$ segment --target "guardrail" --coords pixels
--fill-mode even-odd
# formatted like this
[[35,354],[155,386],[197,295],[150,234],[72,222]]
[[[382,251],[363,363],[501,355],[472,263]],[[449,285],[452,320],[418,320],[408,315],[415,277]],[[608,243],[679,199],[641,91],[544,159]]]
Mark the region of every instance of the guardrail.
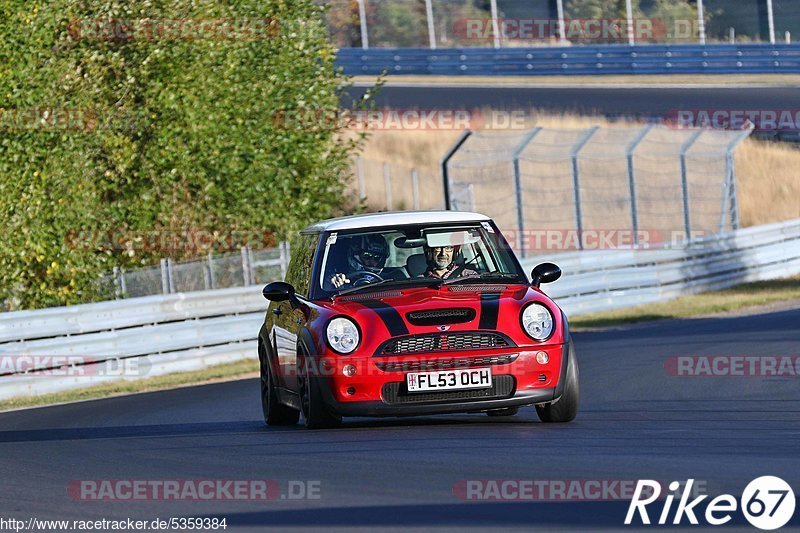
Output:
[[[0,399],[24,395],[35,395],[88,386],[119,379],[135,379],[179,371],[195,370],[216,364],[255,357],[257,332],[266,307],[258,286],[219,290],[154,296],[68,307],[0,314]],[[696,241],[686,248],[670,249],[586,251],[530,258],[523,263],[528,270],[541,260],[555,261],[563,268],[564,278],[545,288],[569,314],[579,314],[662,300],[683,294],[726,287],[738,283],[800,274],[800,224],[799,220],[745,229]],[[15,372],[14,360],[21,356],[29,358],[31,366],[26,373]]]
[[546,287],[547,291],[568,314],[584,314],[666,300],[685,294],[719,289],[746,282],[786,277],[800,274],[800,219],[786,222],[737,230],[729,233],[698,239],[685,248],[644,250],[588,251],[527,259],[522,264],[529,270],[539,262],[545,260],[555,262],[566,273],[562,279]]
[[772,73],[785,74],[800,73],[800,44],[712,44],[708,45],[647,45],[635,46],[619,45],[521,48],[470,48],[433,50],[418,48],[396,49],[377,49],[343,48],[338,51],[337,64],[349,75],[378,75],[382,73],[414,75],[582,75],[605,74],[731,74],[742,73],[759,74]]

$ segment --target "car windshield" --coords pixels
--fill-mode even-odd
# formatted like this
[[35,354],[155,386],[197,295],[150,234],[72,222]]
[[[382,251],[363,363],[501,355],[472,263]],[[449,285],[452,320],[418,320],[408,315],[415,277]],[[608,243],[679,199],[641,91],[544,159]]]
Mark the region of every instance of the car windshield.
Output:
[[328,235],[322,255],[318,288],[325,297],[375,288],[400,287],[500,281],[507,283],[526,283],[527,279],[496,228],[487,222],[473,225],[445,226],[416,226],[408,228],[380,228],[351,232],[333,232]]

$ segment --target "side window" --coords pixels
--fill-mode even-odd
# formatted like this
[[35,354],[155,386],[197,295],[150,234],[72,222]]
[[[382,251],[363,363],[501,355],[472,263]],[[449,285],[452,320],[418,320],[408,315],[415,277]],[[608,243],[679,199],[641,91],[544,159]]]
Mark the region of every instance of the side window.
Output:
[[290,242],[290,249],[291,259],[287,270],[286,281],[294,287],[297,294],[303,296],[308,296],[309,292],[310,279],[313,266],[312,264],[319,237],[318,235],[303,235],[297,234]]

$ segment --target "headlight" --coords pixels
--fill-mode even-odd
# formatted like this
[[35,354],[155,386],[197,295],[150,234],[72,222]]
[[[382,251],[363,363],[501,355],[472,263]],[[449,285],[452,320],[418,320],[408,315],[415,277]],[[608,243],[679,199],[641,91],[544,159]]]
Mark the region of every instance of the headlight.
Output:
[[330,321],[326,329],[327,340],[330,346],[337,352],[343,354],[348,354],[354,351],[360,342],[360,335],[357,327],[352,321],[346,318],[340,317]]
[[554,330],[554,319],[547,307],[537,303],[532,303],[523,310],[521,317],[522,326],[526,333],[532,338],[537,341],[545,341],[551,336]]

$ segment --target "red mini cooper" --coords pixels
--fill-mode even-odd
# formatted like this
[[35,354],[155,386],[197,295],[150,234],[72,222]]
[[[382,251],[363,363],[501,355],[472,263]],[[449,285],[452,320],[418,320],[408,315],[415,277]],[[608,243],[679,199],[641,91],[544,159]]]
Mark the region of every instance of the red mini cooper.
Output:
[[301,412],[308,428],[335,427],[346,416],[405,416],[484,411],[491,416],[513,416],[521,406],[534,405],[543,422],[567,422],[576,418],[579,396],[578,362],[569,334],[568,321],[561,309],[539,289],[540,284],[556,281],[562,273],[557,266],[546,262],[533,269],[531,282],[492,219],[476,213],[446,211],[367,214],[323,221],[302,230],[293,243],[286,281],[270,282],[262,292],[271,302],[259,334],[258,353],[260,361],[262,403],[265,422],[270,425],[297,424]]

